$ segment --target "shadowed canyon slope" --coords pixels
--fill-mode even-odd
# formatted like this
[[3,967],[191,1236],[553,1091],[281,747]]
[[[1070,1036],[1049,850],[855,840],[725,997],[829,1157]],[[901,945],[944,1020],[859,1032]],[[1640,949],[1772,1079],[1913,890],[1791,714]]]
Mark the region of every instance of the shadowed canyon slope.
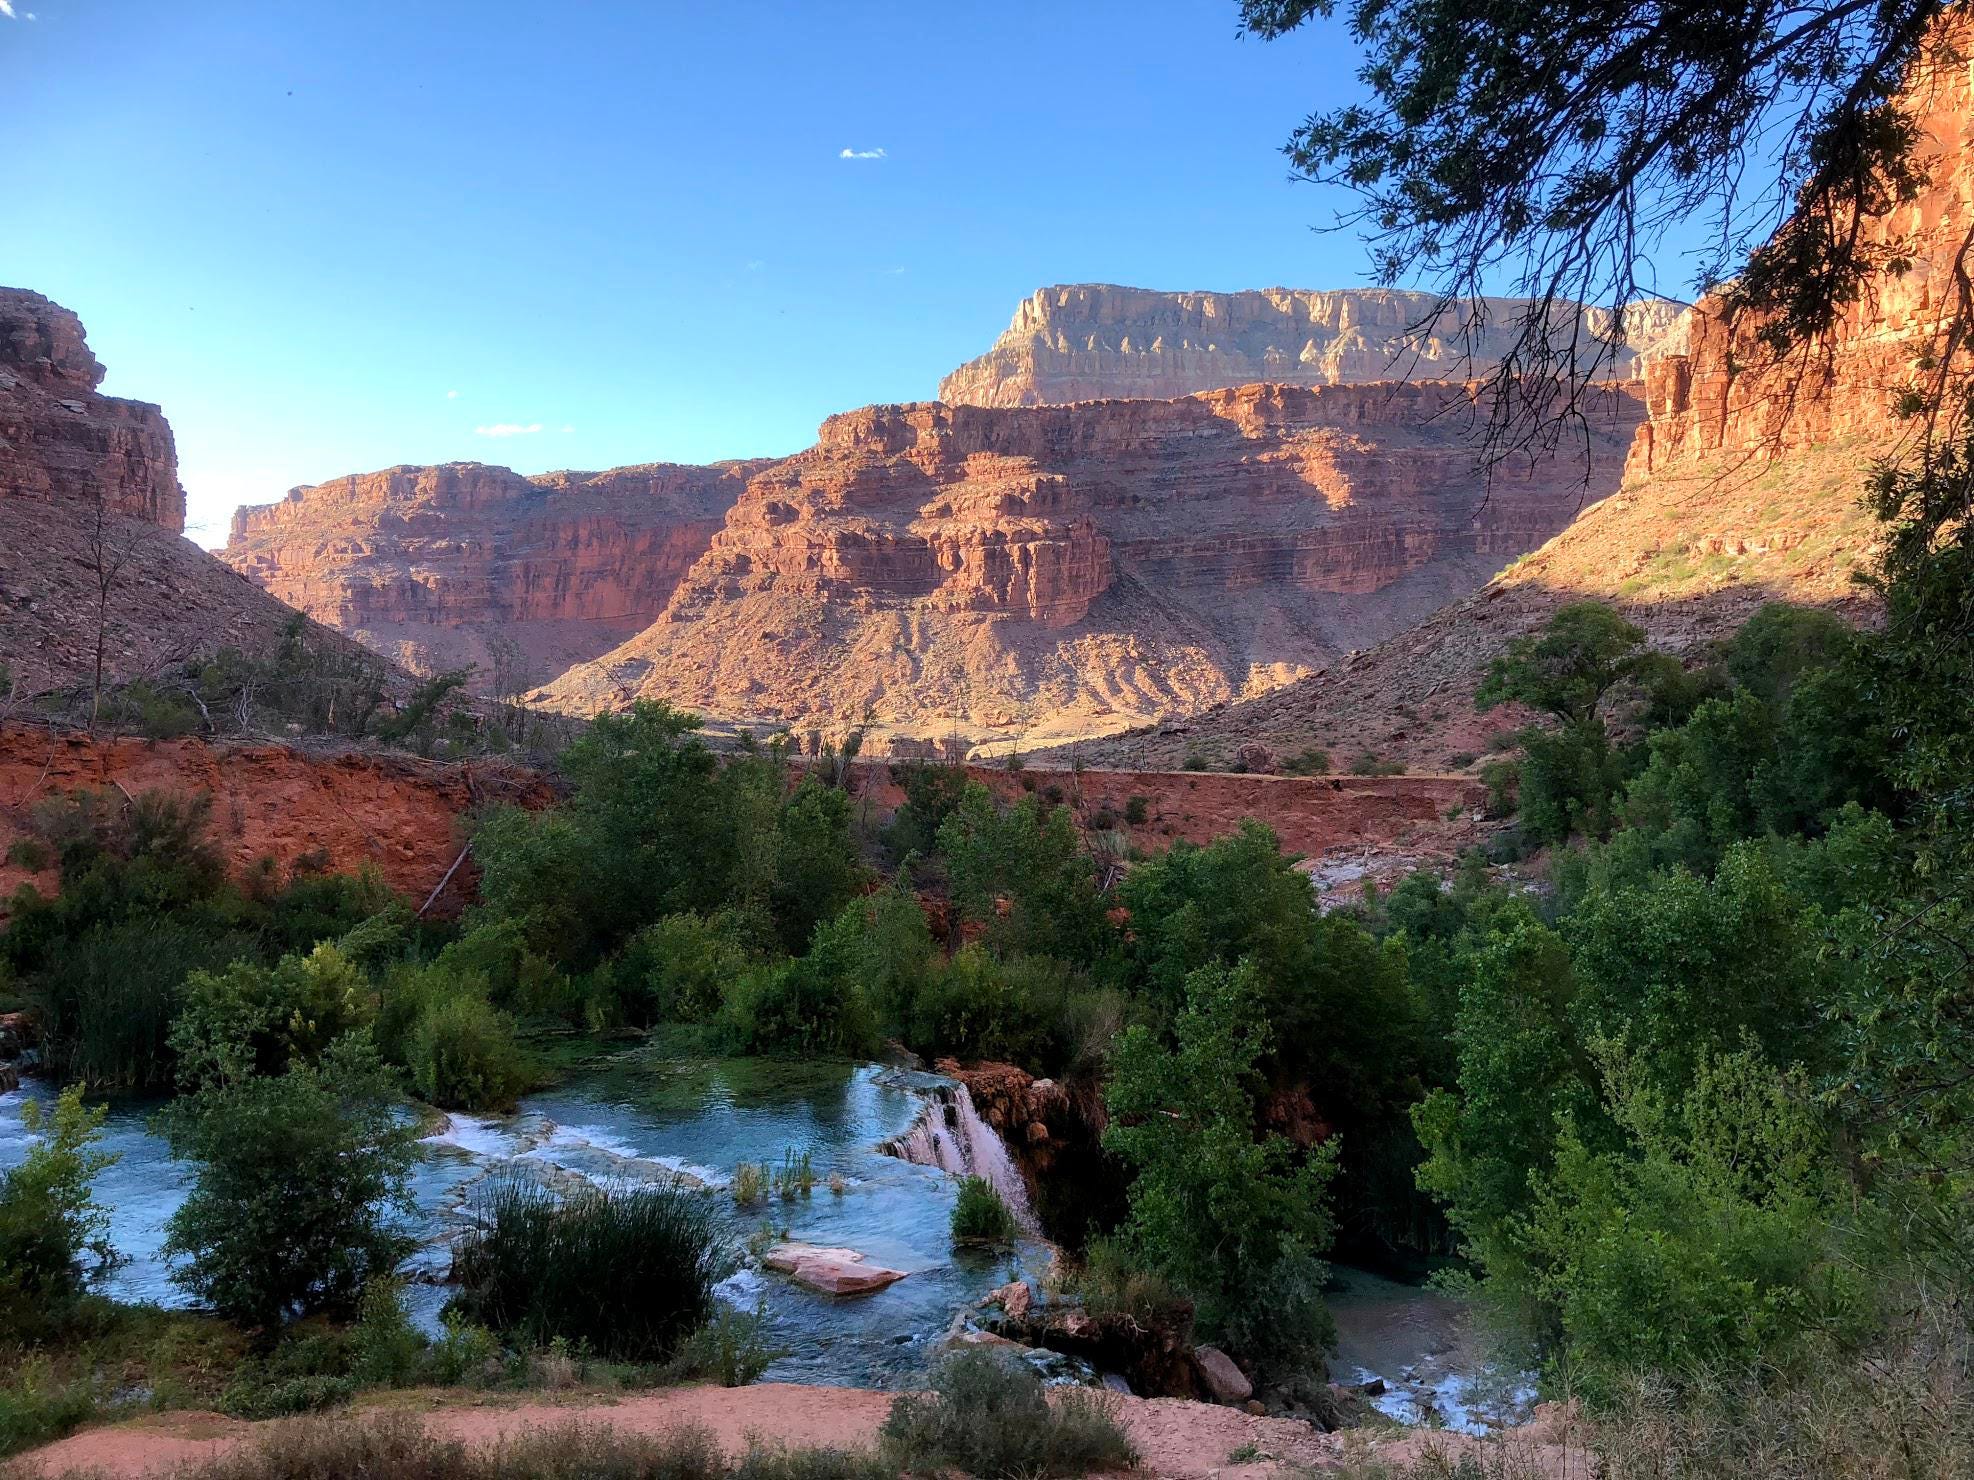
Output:
[[[1431,294],[1374,288],[1321,291],[1276,289],[1229,292],[1167,292],[1102,284],[1044,287],[1022,303],[992,349],[943,378],[938,398],[949,404],[1015,407],[1118,398],[1164,399],[1259,382],[1305,385],[1482,378],[1495,369],[1516,340],[1526,300],[1490,298],[1443,311]],[[1635,304],[1626,317],[1626,346],[1613,350],[1615,378],[1635,377],[1640,355],[1652,350],[1683,306],[1663,299]],[[1587,327],[1604,337],[1610,315],[1592,311]]]
[[294,617],[292,610],[181,536],[186,508],[170,428],[156,405],[98,395],[104,369],[90,351],[78,316],[35,293],[0,287],[0,659],[27,693],[92,681],[99,632],[110,682],[149,676],[172,664],[230,645],[257,652],[271,645]]
[[[500,666],[504,680],[538,683],[635,635],[659,615],[679,580],[707,548],[754,465],[689,466],[654,464],[596,473],[555,473],[529,477],[476,462],[429,467],[399,467],[291,491],[281,502],[238,510],[223,558],[286,602],[424,674],[475,665],[483,682]],[[495,648],[504,641],[515,646],[507,661],[496,663]]]
[[[717,536],[650,630],[546,687],[549,702],[585,711],[656,696],[730,718],[836,724],[873,710],[883,729],[936,736],[1021,730],[1037,738],[1094,734],[1266,689],[1409,625],[1565,525],[1584,498],[1584,463],[1569,457],[1517,464],[1483,500],[1468,440],[1475,405],[1465,385],[1391,383],[1317,388],[1253,386],[1178,399],[1006,410],[927,404],[865,408],[825,422],[817,447],[756,472]],[[1591,489],[1611,486],[1639,414],[1635,397],[1613,389],[1597,415]]]
[[1470,696],[1485,666],[1512,638],[1535,629],[1564,601],[1589,597],[1613,602],[1667,650],[1681,651],[1729,632],[1768,599],[1827,605],[1869,621],[1872,602],[1853,578],[1875,562],[1879,529],[1860,502],[1871,461],[1898,452],[1919,430],[1893,412],[1898,395],[1922,373],[1953,303],[1955,259],[1974,224],[1974,166],[1966,147],[1974,106],[1963,33],[1958,46],[1917,71],[1905,91],[1921,129],[1917,157],[1929,180],[1919,196],[1866,226],[1871,239],[1909,252],[1910,270],[1875,277],[1826,338],[1780,359],[1761,345],[1753,319],[1731,324],[1711,297],[1690,310],[1645,368],[1649,419],[1636,435],[1622,488],[1480,590],[1345,664],[1254,700],[1105,742],[1085,753],[1097,764],[1175,766],[1188,754],[1218,765],[1256,741],[1285,756],[1314,744],[1331,749],[1340,763],[1364,749],[1438,769],[1456,754],[1481,751],[1488,732],[1516,721],[1512,714],[1475,716]]

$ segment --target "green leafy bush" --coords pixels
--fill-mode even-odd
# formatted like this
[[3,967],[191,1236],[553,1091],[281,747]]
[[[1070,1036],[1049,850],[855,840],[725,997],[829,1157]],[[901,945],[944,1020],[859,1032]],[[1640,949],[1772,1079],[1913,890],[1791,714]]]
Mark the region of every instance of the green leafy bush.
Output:
[[[1232,970],[1205,966],[1188,977],[1186,1006],[1177,1017],[1170,1041],[1142,1026],[1127,1029],[1115,1050],[1113,1078],[1105,1091],[1111,1119],[1102,1139],[1133,1170],[1126,1238],[1134,1255],[1194,1297],[1202,1325],[1216,1336],[1263,1330],[1263,1322],[1303,1321],[1301,1329],[1266,1325],[1269,1350],[1256,1356],[1313,1356],[1334,1339],[1317,1293],[1327,1274],[1317,1257],[1329,1247],[1328,1186],[1335,1152],[1326,1146],[1304,1156],[1277,1134],[1256,1135],[1257,1065],[1266,1047],[1268,1028],[1251,962]],[[1287,1290],[1299,1295],[1290,1309],[1263,1311]]]
[[408,1208],[407,1177],[416,1154],[414,1129],[396,1116],[394,1084],[362,1034],[332,1042],[316,1064],[297,1060],[281,1074],[227,1073],[169,1106],[160,1118],[175,1155],[198,1163],[193,1189],[171,1220],[164,1252],[177,1263],[172,1279],[228,1318],[253,1327],[271,1328],[293,1313],[351,1308],[369,1281],[390,1274],[410,1246],[395,1217]]
[[960,1184],[951,1219],[951,1233],[955,1242],[981,1244],[1004,1244],[1012,1240],[1016,1231],[1013,1215],[995,1188],[982,1177],[968,1175]]
[[560,1201],[533,1185],[502,1177],[484,1185],[474,1204],[474,1224],[455,1255],[455,1272],[461,1287],[454,1306],[462,1315],[525,1345],[544,1345],[559,1337],[614,1360],[657,1361],[671,1357],[685,1338],[715,1315],[712,1288],[734,1268],[734,1251],[711,1196],[681,1184],[588,1192]]
[[0,1388],[0,1459],[57,1440],[95,1418],[100,1404],[93,1385],[88,1379],[63,1379],[45,1357],[31,1357],[14,1370],[8,1383]]
[[58,1332],[83,1293],[90,1264],[109,1260],[107,1211],[93,1198],[93,1182],[116,1158],[97,1149],[106,1110],[85,1108],[79,1087],[71,1087],[58,1098],[52,1115],[44,1116],[40,1104],[30,1100],[23,1108],[23,1126],[37,1140],[21,1163],[0,1175],[0,1324],[12,1338],[24,1341]]
[[474,1110],[511,1110],[519,1096],[536,1083],[536,1072],[516,1038],[513,1021],[477,993],[464,991],[425,1002],[411,1031],[404,1051],[414,1087],[419,1096],[436,1107]]
[[706,1379],[727,1387],[745,1386],[757,1380],[776,1359],[789,1353],[769,1344],[765,1306],[748,1311],[721,1304],[711,1319],[690,1334],[679,1347],[669,1374],[681,1380]]
[[1064,1389],[1053,1404],[1035,1372],[1019,1361],[987,1350],[973,1349],[953,1353],[932,1370],[929,1392],[899,1396],[882,1430],[886,1455],[912,1475],[964,1474],[979,1477],[1077,1476],[1098,1470],[1129,1468],[1137,1461],[1135,1452],[1117,1419],[1114,1400],[1106,1393],[1083,1389]]

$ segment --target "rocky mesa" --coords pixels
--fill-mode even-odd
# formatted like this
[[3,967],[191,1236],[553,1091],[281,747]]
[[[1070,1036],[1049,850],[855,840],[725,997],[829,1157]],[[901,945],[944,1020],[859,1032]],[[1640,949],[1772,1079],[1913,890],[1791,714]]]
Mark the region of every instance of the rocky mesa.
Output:
[[868,713],[893,734],[1085,736],[1263,691],[1406,627],[1562,528],[1585,500],[1613,487],[1640,410],[1635,397],[1612,387],[1593,416],[1592,457],[1522,460],[1485,488],[1472,469],[1476,391],[1465,383],[1391,382],[1357,386],[1255,385],[1164,401],[1107,401],[1062,407],[992,408],[934,403],[866,408],[827,420],[814,448],[756,471],[719,531],[649,630],[545,686],[545,701],[585,712],[653,696],[726,718],[838,725]]
[[[1488,298],[1447,306],[1431,294],[1374,288],[1320,291],[1281,288],[1234,292],[1168,292],[1104,284],[1076,284],[1045,287],[1020,304],[1011,323],[989,351],[943,378],[938,399],[949,404],[1014,407],[1117,398],[1171,399],[1199,392],[1263,382],[1311,386],[1401,380],[1466,380],[1486,377],[1514,344],[1530,304],[1522,299]],[[1611,378],[1635,378],[1642,358],[1671,327],[1683,305],[1656,299],[1635,304],[1624,316],[1623,344],[1612,347]],[[1587,313],[1589,333],[1612,341],[1610,314],[1594,310]]]
[[707,549],[755,465],[735,463],[701,467],[659,463],[595,473],[559,472],[530,477],[475,462],[427,467],[402,466],[293,490],[280,502],[238,510],[222,559],[289,604],[422,674],[473,667],[479,683],[525,688],[608,651],[657,619],[680,579]]

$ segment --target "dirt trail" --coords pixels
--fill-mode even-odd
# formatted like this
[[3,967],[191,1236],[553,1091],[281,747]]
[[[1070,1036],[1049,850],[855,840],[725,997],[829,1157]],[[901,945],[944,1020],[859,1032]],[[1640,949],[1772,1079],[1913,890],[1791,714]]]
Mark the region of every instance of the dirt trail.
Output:
[[[419,1412],[430,1431],[476,1444],[491,1443],[524,1430],[583,1422],[646,1435],[690,1424],[709,1430],[730,1453],[743,1449],[751,1437],[791,1446],[849,1449],[873,1445],[895,1395],[865,1390],[768,1383],[735,1389],[701,1386],[642,1393],[614,1401],[573,1393],[567,1401],[514,1402],[497,1398],[460,1403],[456,1394],[400,1394],[386,1406]],[[1455,1436],[1407,1435],[1381,1443],[1370,1434],[1326,1435],[1297,1420],[1252,1416],[1238,1409],[1180,1400],[1119,1397],[1119,1415],[1142,1456],[1137,1475],[1170,1480],[1204,1480],[1217,1475],[1249,1480],[1337,1467],[1376,1446],[1381,1459],[1415,1462],[1430,1449],[1462,1451],[1472,1443]],[[167,1476],[177,1467],[232,1450],[270,1428],[209,1413],[183,1412],[145,1417],[80,1433],[21,1457],[0,1472],[8,1480],[51,1480],[73,1474],[93,1474],[123,1480]],[[1528,1447],[1542,1473],[1560,1480],[1587,1480],[1589,1470],[1532,1430]],[[372,1406],[341,1420],[360,1423],[386,1409]],[[1236,1451],[1256,1456],[1236,1465],[1229,1460]]]

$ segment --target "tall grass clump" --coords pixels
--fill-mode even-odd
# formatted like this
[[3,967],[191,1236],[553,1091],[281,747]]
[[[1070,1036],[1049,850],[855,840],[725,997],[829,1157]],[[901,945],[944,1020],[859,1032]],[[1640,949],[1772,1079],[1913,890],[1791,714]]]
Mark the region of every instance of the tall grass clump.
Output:
[[1137,1455],[1118,1421],[1112,1395],[1087,1389],[1064,1389],[1052,1403],[1038,1375],[1026,1365],[991,1351],[972,1348],[949,1355],[932,1371],[930,1392],[899,1396],[882,1430],[886,1456],[912,1475],[930,1475],[956,1471],[984,1480],[1000,1477],[1071,1476],[1134,1465]]
[[574,1424],[521,1431],[493,1445],[479,1446],[429,1433],[410,1415],[394,1414],[369,1421],[306,1419],[279,1425],[253,1445],[173,1472],[181,1480],[364,1480],[387,1475],[393,1480],[896,1480],[872,1455],[828,1450],[785,1450],[754,1444],[739,1458],[728,1461],[712,1433],[686,1425],[654,1435],[629,1434],[611,1427]]
[[952,1238],[957,1242],[981,1244],[1003,1244],[1012,1241],[1016,1230],[1013,1215],[995,1188],[980,1176],[968,1176],[961,1182],[951,1221]]
[[460,1314],[525,1345],[544,1346],[559,1337],[613,1360],[663,1361],[716,1311],[712,1290],[736,1266],[736,1257],[711,1199],[680,1182],[581,1194],[564,1200],[512,1177],[489,1181],[475,1201],[475,1224],[455,1255],[454,1272],[462,1287],[454,1305]]

